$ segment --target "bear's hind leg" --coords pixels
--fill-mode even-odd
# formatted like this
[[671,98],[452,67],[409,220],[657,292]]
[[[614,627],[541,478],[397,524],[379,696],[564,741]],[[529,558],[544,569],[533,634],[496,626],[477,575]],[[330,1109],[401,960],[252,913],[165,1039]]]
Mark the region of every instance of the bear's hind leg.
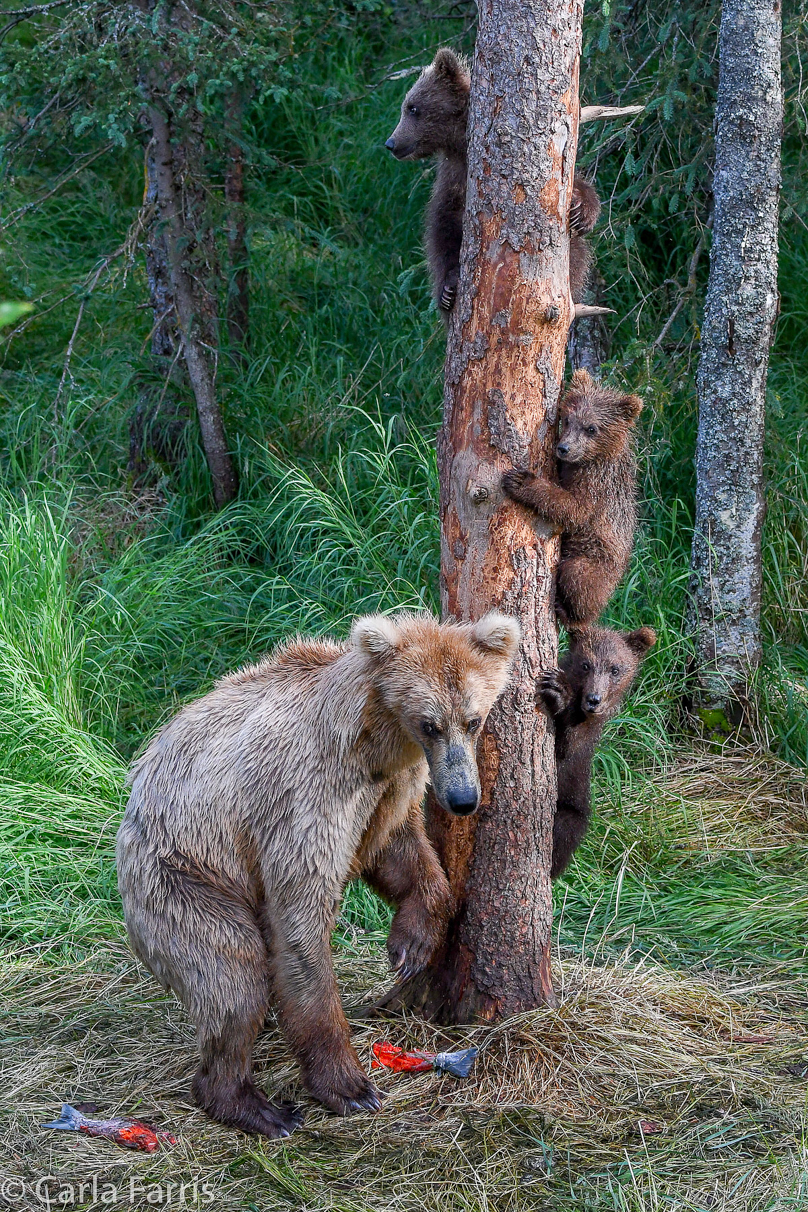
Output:
[[223,1011],[221,1006],[205,1006],[198,1032],[200,1063],[192,1083],[192,1094],[198,1105],[214,1120],[250,1134],[260,1134],[271,1138],[288,1137],[302,1122],[302,1113],[290,1104],[272,1104],[252,1079],[252,1053],[255,1041],[263,1025],[268,1008],[266,991],[261,995],[254,995],[244,986],[238,992],[239,1012]]
[[301,1115],[290,1107],[271,1104],[252,1078],[252,1050],[267,1015],[270,1000],[269,963],[266,945],[253,912],[241,897],[221,887],[210,873],[198,872],[186,858],[160,861],[147,853],[138,864],[131,860],[128,850],[118,862],[128,930],[133,949],[164,986],[172,989],[187,1008],[196,1026],[201,1060],[191,1088],[195,1100],[213,1119],[244,1131],[271,1137],[288,1136],[301,1121]]
[[604,561],[582,555],[562,557],[557,573],[555,607],[558,620],[570,630],[595,623],[611,597],[617,582],[611,567]]

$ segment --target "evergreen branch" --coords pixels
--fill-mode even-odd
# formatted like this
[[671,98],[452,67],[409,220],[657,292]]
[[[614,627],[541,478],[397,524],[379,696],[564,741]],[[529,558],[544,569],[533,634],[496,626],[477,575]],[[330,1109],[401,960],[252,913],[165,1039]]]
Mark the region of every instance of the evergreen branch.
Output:
[[4,40],[5,36],[26,19],[46,13],[52,9],[60,7],[73,2],[73,0],[50,0],[50,2],[42,5],[31,6],[24,9],[12,10],[7,14],[11,19],[0,30],[0,43]]
[[80,164],[61,177],[52,188],[36,199],[23,205],[11,213],[6,221],[0,224],[0,235],[6,231],[32,210],[44,203],[60,190],[63,185],[78,175],[91,164],[112,149],[113,143],[107,143],[100,149],[88,157]]

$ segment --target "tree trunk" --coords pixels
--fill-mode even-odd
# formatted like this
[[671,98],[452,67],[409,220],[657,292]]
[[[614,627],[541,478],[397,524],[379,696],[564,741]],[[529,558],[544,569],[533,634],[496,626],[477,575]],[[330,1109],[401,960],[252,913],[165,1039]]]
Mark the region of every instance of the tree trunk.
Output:
[[181,342],[178,331],[165,234],[159,216],[154,142],[150,140],[145,153],[145,186],[143,204],[148,214],[144,227],[143,247],[152,319],[151,344],[151,374],[141,390],[129,422],[130,448],[128,468],[137,481],[147,474],[152,459],[167,469],[175,467],[181,455],[184,433],[190,414],[186,405],[177,399],[177,393],[187,394],[187,383],[183,383],[177,357]]
[[524,633],[510,687],[491,714],[478,749],[483,804],[475,819],[452,818],[432,802],[427,809],[429,832],[445,866],[458,905],[445,948],[428,970],[402,988],[395,1000],[446,1022],[490,1020],[554,1001],[550,963],[552,911],[549,877],[556,792],[553,735],[535,704],[535,684],[541,670],[557,666],[557,635],[553,609],[553,584],[559,544],[534,514],[503,497],[500,475],[513,464],[555,476],[555,423],[571,317],[568,217],[577,142],[582,0],[493,0],[481,6],[470,101],[469,172],[459,293],[448,332],[443,425],[438,445],[442,532],[441,586],[443,614],[474,620],[494,606],[519,618]]
[[[572,370],[585,369],[595,377],[599,377],[601,365],[609,357],[610,343],[610,335],[603,316],[593,316],[579,318],[571,328],[568,346],[568,355]],[[605,281],[595,265],[591,273],[590,283],[585,292],[583,302],[596,306],[603,306],[605,297]]]
[[778,216],[782,106],[780,53],[781,17],[779,0],[723,0],[719,37],[719,84],[716,112],[713,239],[698,374],[699,420],[696,453],[696,520],[691,562],[690,624],[696,639],[694,707],[709,730],[728,731],[742,720],[749,674],[760,662],[761,531],[765,508],[762,461],[768,357],[777,310]]
[[[215,340],[215,306],[204,284],[199,282],[199,272],[212,273],[211,265],[198,266],[196,278],[190,267],[191,250],[197,238],[195,228],[186,223],[181,206],[169,121],[157,104],[151,103],[149,111],[154,141],[154,158],[159,212],[164,227],[171,283],[185,362],[196,403],[203,445],[213,481],[214,498],[218,508],[236,497],[238,489],[237,475],[228,447],[222,417],[216,397],[215,384],[208,350]],[[186,173],[193,178],[193,162],[189,167],[186,156]],[[193,181],[184,182],[184,193],[193,188]]]
[[[248,253],[246,237],[246,215],[243,149],[234,139],[228,147],[225,180],[225,198],[227,209],[227,236],[229,277],[226,312],[230,352],[241,362],[245,362],[249,329],[249,280]],[[240,120],[241,106],[235,103],[231,108],[231,119],[234,123]]]

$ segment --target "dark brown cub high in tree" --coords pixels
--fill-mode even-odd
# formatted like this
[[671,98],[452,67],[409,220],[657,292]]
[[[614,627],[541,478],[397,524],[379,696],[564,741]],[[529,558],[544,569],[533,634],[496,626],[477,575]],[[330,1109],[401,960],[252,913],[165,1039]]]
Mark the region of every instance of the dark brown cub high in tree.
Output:
[[[404,99],[399,123],[385,145],[397,159],[404,160],[438,157],[438,168],[427,214],[426,242],[436,304],[445,315],[454,307],[458,287],[468,164],[468,120],[471,83],[469,67],[464,59],[446,47],[438,51],[432,64],[426,68]],[[569,215],[570,233],[569,274],[573,300],[581,302],[591,264],[591,253],[583,236],[594,228],[600,213],[600,202],[593,187],[576,174],[574,180]]]

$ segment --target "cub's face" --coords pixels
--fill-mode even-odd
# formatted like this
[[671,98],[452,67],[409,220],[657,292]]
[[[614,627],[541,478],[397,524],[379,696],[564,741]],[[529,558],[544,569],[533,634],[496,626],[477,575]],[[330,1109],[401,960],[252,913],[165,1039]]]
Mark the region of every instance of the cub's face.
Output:
[[623,448],[628,437],[630,425],[626,423],[625,418],[608,416],[582,401],[576,408],[563,408],[555,455],[561,463],[595,463],[600,459],[617,457]]
[[644,627],[634,632],[625,634],[601,628],[591,628],[573,633],[570,649],[562,661],[562,667],[573,690],[577,705],[587,717],[610,716],[616,711],[635,678],[642,660],[656,641],[656,636],[652,628]]
[[559,439],[556,449],[557,460],[570,464],[582,464],[618,457],[642,409],[642,401],[635,395],[624,395],[593,380],[587,371],[575,371],[571,384],[560,405]]
[[475,812],[480,803],[480,785],[476,759],[476,743],[490,709],[505,686],[519,640],[518,623],[508,617],[493,612],[475,624],[440,624],[427,616],[402,616],[397,619],[373,617],[356,621],[352,638],[374,657],[376,687],[389,713],[394,716],[409,741],[424,751],[435,795],[442,807],[457,816]]
[[428,158],[465,142],[469,85],[468,76],[461,62],[451,51],[443,50],[438,52],[432,65],[424,70],[404,99],[398,124],[385,145],[398,160]]

